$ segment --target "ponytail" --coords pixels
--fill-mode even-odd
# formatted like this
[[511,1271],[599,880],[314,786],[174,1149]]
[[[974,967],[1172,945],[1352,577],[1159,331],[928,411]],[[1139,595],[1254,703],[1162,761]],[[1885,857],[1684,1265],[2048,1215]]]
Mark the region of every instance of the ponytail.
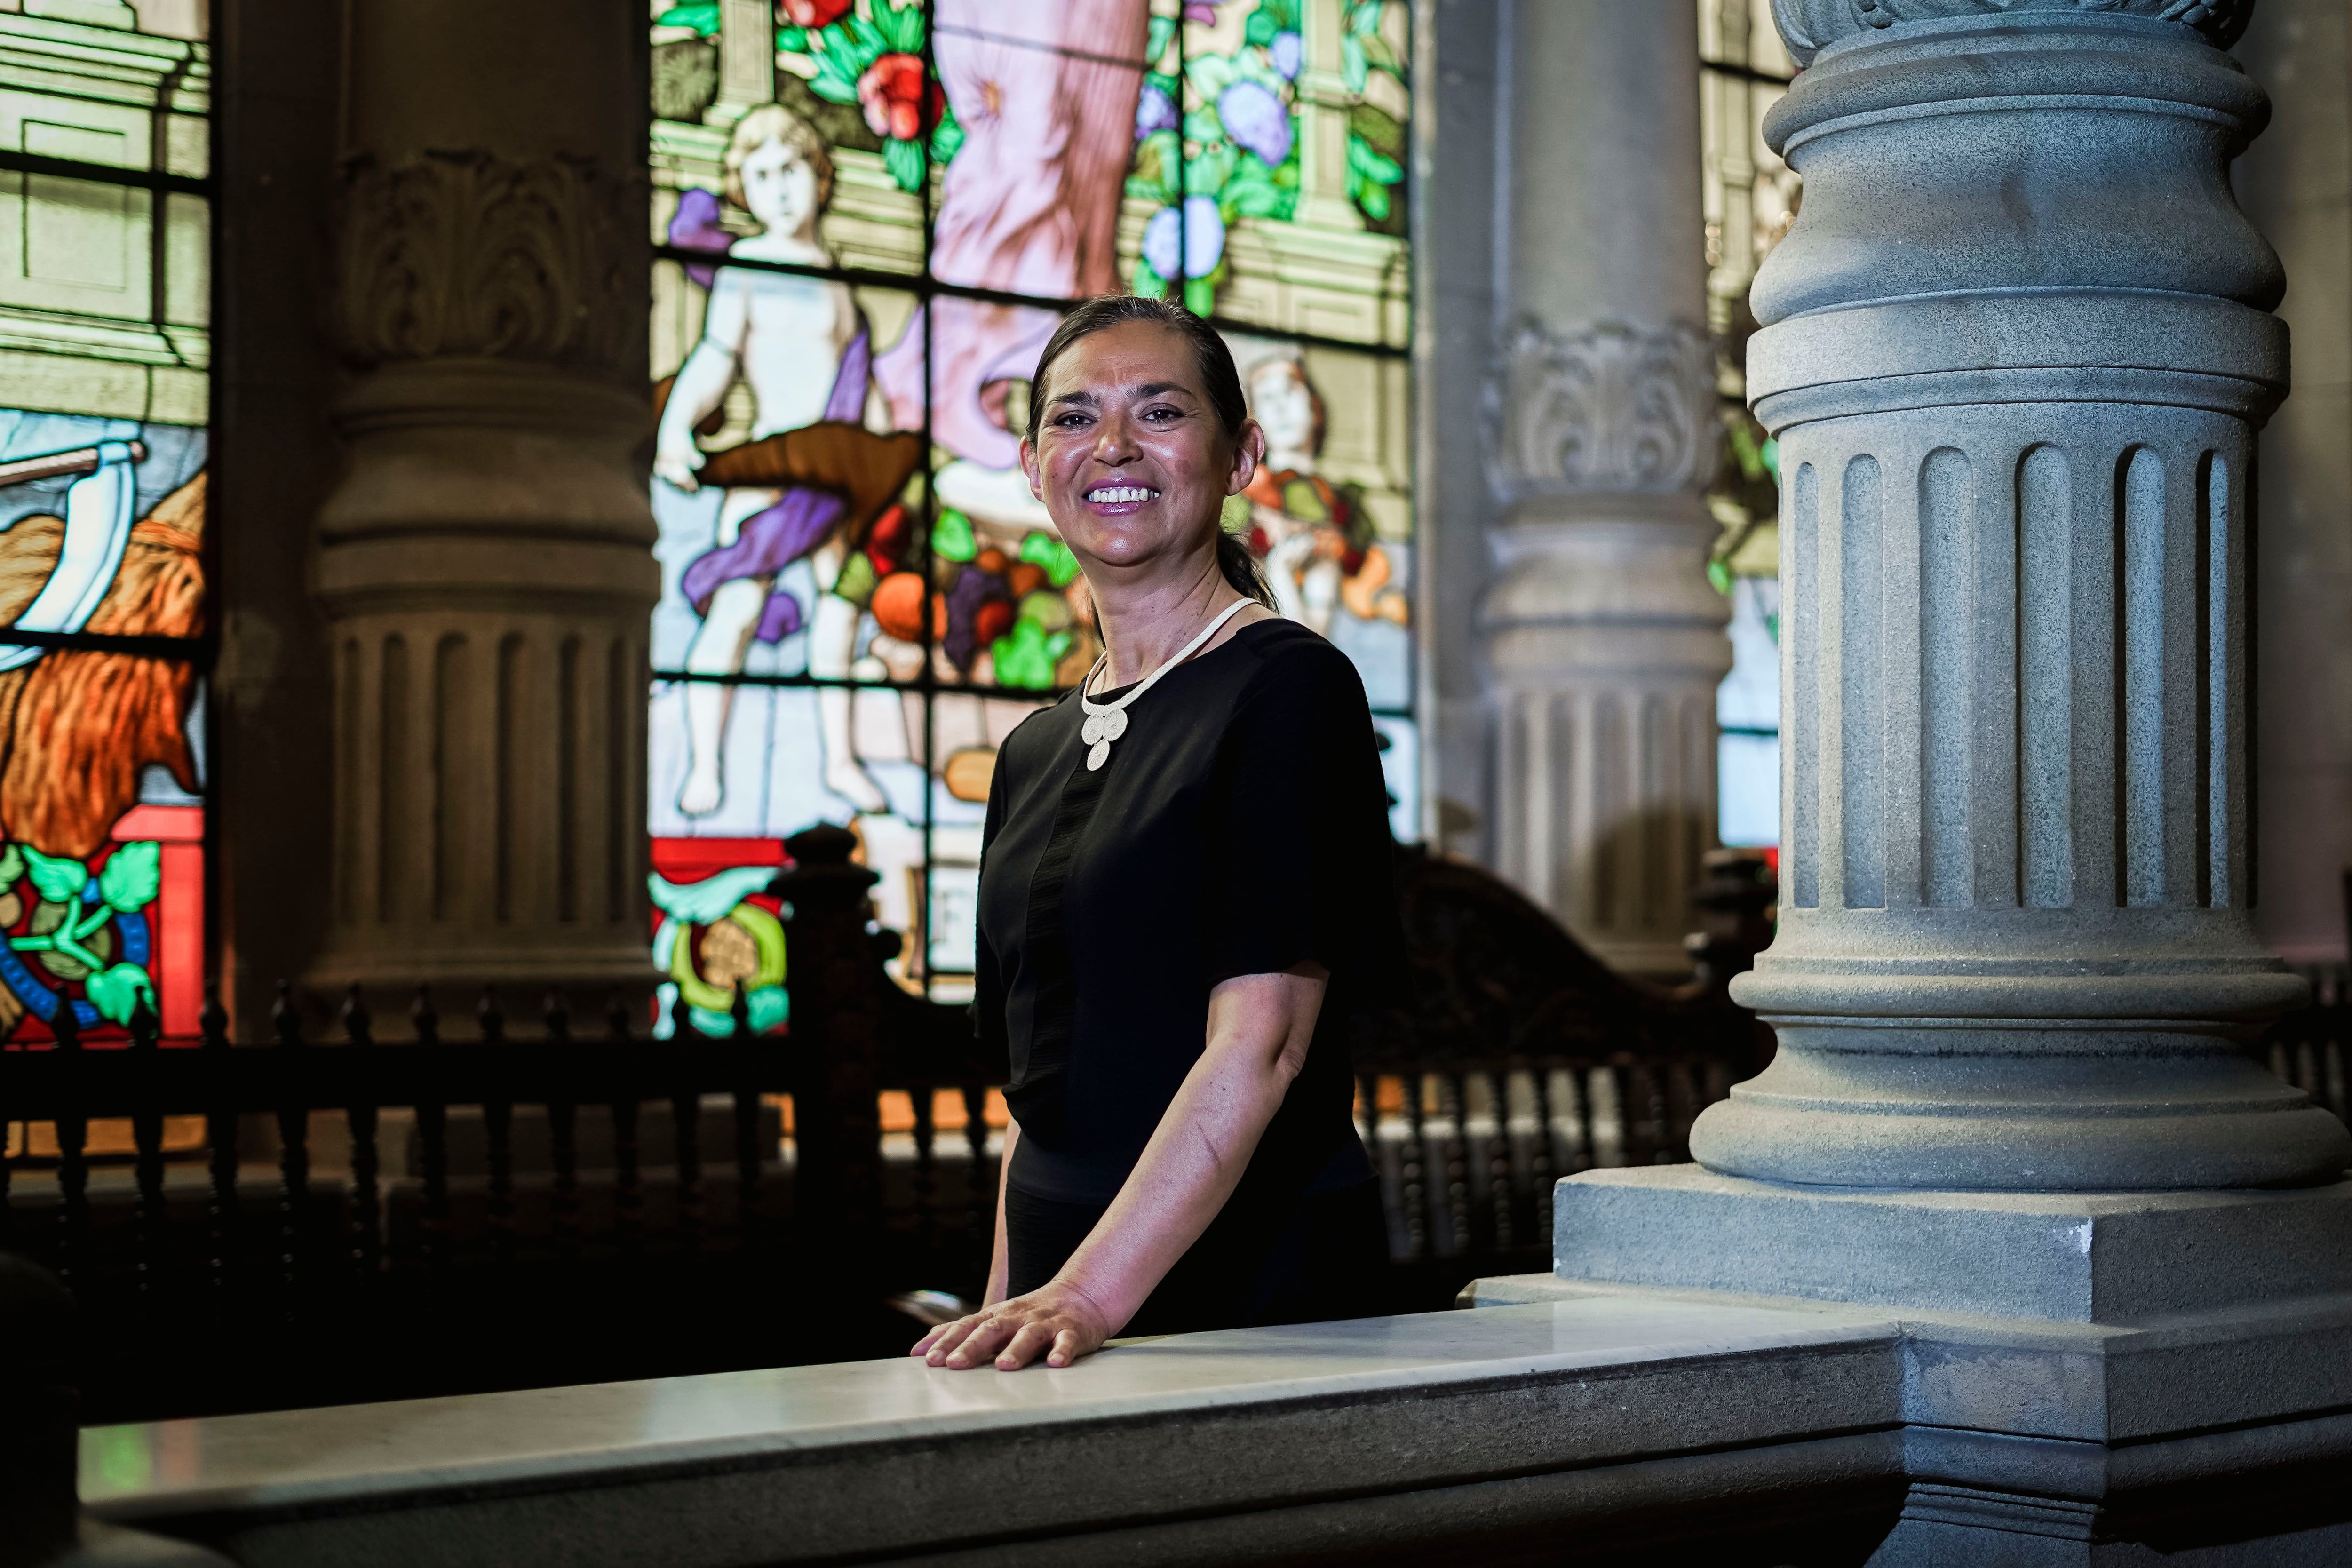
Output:
[[1216,544],[1217,564],[1225,581],[1241,595],[1279,613],[1276,605],[1255,556],[1242,535],[1220,526]]

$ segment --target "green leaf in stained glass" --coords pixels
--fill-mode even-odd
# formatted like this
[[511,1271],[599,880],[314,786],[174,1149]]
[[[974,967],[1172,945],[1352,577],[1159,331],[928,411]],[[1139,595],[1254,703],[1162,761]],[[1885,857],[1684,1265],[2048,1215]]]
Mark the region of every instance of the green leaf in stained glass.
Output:
[[1272,174],[1259,158],[1251,156],[1241,159],[1220,193],[1221,205],[1228,210],[1228,216],[1279,216],[1286,204],[1286,192],[1275,184]]
[[943,166],[951,161],[966,139],[965,130],[950,110],[943,114],[932,135],[930,148],[931,162]]
[[1081,569],[1074,554],[1064,542],[1049,534],[1041,531],[1027,534],[1020,548],[1020,559],[1045,569],[1050,582],[1056,587],[1066,587],[1077,577]]
[[1160,276],[1139,255],[1136,260],[1130,280],[1131,291],[1139,296],[1156,299],[1164,299],[1168,287],[1167,280]]
[[753,866],[725,868],[701,880],[688,883],[672,883],[656,872],[646,874],[650,900],[666,914],[690,923],[708,925],[726,917],[737,905],[754,893],[764,890],[777,873],[772,867]]
[[1402,66],[1386,39],[1376,34],[1367,34],[1360,39],[1360,45],[1369,67],[1397,76],[1402,76]]
[[1403,177],[1403,170],[1401,164],[1373,150],[1368,142],[1351,133],[1348,140],[1348,157],[1349,167],[1369,180],[1382,185],[1400,184]]
[[150,840],[121,844],[111,854],[100,874],[100,891],[105,902],[117,911],[126,914],[138,912],[154,900],[160,889],[160,845]]
[[782,25],[777,28],[776,47],[779,52],[802,53],[809,52],[808,30],[801,26]]
[[1403,124],[1397,119],[1371,103],[1360,102],[1349,107],[1348,124],[1349,132],[1363,140],[1375,151],[1392,159],[1403,157],[1407,140]]
[[688,3],[674,5],[655,19],[654,25],[662,27],[691,28],[700,37],[710,37],[718,30],[719,7],[718,0],[688,0]]
[[1169,16],[1155,16],[1150,18],[1144,58],[1149,62],[1157,64],[1167,52],[1173,38],[1178,18]]
[[11,887],[25,874],[26,863],[23,855],[16,845],[12,843],[0,847],[0,891]]
[[1196,108],[1187,113],[1183,121],[1183,136],[1188,142],[1199,144],[1222,145],[1226,134],[1223,121],[1215,107]]
[[43,898],[54,902],[63,903],[78,897],[89,880],[89,873],[81,862],[68,858],[49,857],[25,846],[23,852],[31,881]]
[[1262,6],[1248,17],[1244,29],[1244,38],[1248,44],[1259,47],[1270,46],[1280,29],[1274,16],[1267,8]]
[[1073,639],[1067,631],[1047,634],[1037,622],[1024,618],[1016,622],[1011,631],[992,643],[991,652],[997,684],[1026,689],[1047,689],[1054,684],[1054,667],[1069,649]]
[[858,102],[856,77],[843,75],[834,68],[834,58],[828,55],[822,58],[818,76],[809,81],[809,87],[815,95],[830,102],[845,105],[855,105]]
[[883,154],[886,166],[895,181],[903,191],[912,192],[919,188],[923,179],[925,161],[920,145],[915,142],[892,139],[884,143]]
[[1174,131],[1163,130],[1149,135],[1136,147],[1128,191],[1166,205],[1181,201],[1183,194],[1179,179],[1178,142]]
[[1354,194],[1357,202],[1368,218],[1376,223],[1388,218],[1391,205],[1387,187],[1366,180]]
[[1231,57],[1217,55],[1203,55],[1192,58],[1186,62],[1185,72],[1188,82],[1202,100],[1213,103],[1235,77],[1237,64]]
[[1211,278],[1189,279],[1184,285],[1184,302],[1187,310],[1197,315],[1206,317],[1213,312],[1216,284]]
[[85,994],[101,1016],[118,1024],[128,1024],[142,994],[152,994],[152,983],[141,966],[124,962],[88,976],[84,982]]
[[1273,21],[1276,31],[1300,31],[1300,0],[1261,0],[1259,13],[1269,16]]
[[1349,92],[1361,93],[1368,84],[1369,65],[1361,41],[1354,33],[1349,33],[1341,38],[1341,58],[1343,80]]
[[919,53],[924,46],[925,24],[921,0],[906,0],[905,4],[894,6],[887,0],[876,0],[874,10],[875,26],[887,48],[898,52]]
[[955,509],[948,508],[941,510],[932,535],[931,543],[933,554],[949,561],[966,562],[972,560],[979,551],[969,516]]
[[1235,167],[1236,160],[1234,150],[1220,143],[1190,159],[1185,169],[1186,188],[1193,194],[1214,195],[1221,193]]

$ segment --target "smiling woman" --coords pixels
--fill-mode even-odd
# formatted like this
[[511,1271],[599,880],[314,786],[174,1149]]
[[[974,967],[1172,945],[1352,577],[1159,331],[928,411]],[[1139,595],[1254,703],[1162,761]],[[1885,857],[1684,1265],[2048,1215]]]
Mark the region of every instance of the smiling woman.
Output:
[[1100,298],[1073,310],[1039,358],[1023,470],[1087,578],[1106,646],[1078,690],[1024,722],[1004,743],[990,794],[981,879],[976,1026],[1010,1053],[1012,1116],[986,1307],[924,1337],[914,1352],[944,1367],[1066,1365],[1123,1330],[1150,1333],[1347,1316],[1386,1255],[1374,1178],[1351,1120],[1350,1024],[1402,964],[1377,741],[1355,666],[1311,630],[1274,614],[1249,550],[1221,524],[1227,500],[1248,489],[1266,448],[1222,338],[1179,306],[1140,298]]

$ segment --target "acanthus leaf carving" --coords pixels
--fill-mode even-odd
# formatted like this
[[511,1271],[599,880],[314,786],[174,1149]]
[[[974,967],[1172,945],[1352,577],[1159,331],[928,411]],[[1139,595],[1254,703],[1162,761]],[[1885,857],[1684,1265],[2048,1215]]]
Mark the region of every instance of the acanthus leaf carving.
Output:
[[476,356],[605,370],[619,369],[643,316],[643,282],[627,269],[630,212],[643,208],[633,182],[584,159],[562,156],[522,162],[470,150],[425,152],[389,164],[368,153],[348,160],[341,172],[335,330],[347,357],[364,369],[389,362]]
[[1912,22],[1980,16],[2070,12],[2126,16],[2175,23],[2200,33],[2218,48],[2229,48],[2243,32],[2251,17],[2254,0],[1772,0],[1773,17],[1791,58],[1801,68],[1810,65],[1819,49],[1855,35]]
[[1606,321],[1566,332],[1525,317],[1507,329],[1484,393],[1489,486],[1503,501],[1564,494],[1700,492],[1713,478],[1717,455],[1713,350],[1707,335],[1687,323],[1654,329]]

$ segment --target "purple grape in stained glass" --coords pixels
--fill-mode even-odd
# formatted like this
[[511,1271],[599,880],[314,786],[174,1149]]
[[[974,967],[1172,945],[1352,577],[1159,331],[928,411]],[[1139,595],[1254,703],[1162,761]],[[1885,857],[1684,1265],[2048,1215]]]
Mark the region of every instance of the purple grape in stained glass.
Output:
[[1258,155],[1269,168],[1280,166],[1288,158],[1293,140],[1290,112],[1277,95],[1260,81],[1244,79],[1228,86],[1217,100],[1218,114],[1229,138],[1234,144]]
[[1147,84],[1141,90],[1136,115],[1135,135],[1139,142],[1158,132],[1175,129],[1180,121],[1178,108],[1171,95],[1159,86]]
[[1143,242],[1144,260],[1163,279],[1176,279],[1181,251],[1183,277],[1207,277],[1222,258],[1226,235],[1225,224],[1214,197],[1195,195],[1188,198],[1181,209],[1172,205],[1161,208],[1148,223]]

